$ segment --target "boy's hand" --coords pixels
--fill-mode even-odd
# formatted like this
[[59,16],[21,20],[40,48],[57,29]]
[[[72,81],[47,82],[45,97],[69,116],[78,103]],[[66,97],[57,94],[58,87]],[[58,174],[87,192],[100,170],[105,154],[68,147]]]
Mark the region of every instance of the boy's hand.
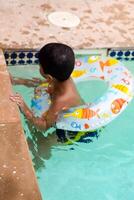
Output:
[[20,107],[21,111],[25,112],[26,107],[27,107],[24,101],[22,96],[20,94],[16,93],[15,95],[11,95],[10,98],[11,101],[16,102],[19,107]]
[[15,95],[11,95],[10,98],[13,102],[16,102],[19,107],[28,121],[31,123],[37,128],[42,131],[43,130],[47,130],[45,129],[50,128],[46,126],[48,125],[47,124],[46,119],[45,120],[43,115],[43,117],[35,117],[33,114],[33,113],[28,107],[24,101],[22,96],[20,94],[16,93]]

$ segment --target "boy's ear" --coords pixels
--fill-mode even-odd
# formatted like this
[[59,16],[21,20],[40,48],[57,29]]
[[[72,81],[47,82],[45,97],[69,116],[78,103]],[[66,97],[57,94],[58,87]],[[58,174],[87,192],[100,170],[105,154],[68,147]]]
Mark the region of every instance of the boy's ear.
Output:
[[50,83],[53,79],[54,78],[50,75],[47,75],[47,78]]

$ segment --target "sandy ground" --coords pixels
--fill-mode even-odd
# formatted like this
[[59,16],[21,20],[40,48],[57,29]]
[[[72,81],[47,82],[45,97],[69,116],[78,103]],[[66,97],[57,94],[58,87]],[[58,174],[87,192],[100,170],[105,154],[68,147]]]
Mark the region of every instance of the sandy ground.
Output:
[[[61,42],[66,43],[76,49],[98,48],[123,47],[134,47],[134,0],[67,0],[33,0],[0,0],[0,47],[7,48],[39,48],[43,45],[48,42]],[[67,11],[75,14],[79,17],[81,21],[79,25],[75,28],[67,29],[69,28],[61,28],[49,23],[47,16],[54,11]]]

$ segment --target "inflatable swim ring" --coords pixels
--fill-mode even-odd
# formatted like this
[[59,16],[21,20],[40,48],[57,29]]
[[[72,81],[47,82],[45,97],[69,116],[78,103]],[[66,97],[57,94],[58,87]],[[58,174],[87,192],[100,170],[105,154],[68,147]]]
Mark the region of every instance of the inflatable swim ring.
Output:
[[[133,97],[134,80],[131,74],[126,67],[124,67],[122,63],[117,60],[113,58],[100,58],[97,56],[90,56],[87,61],[84,65],[81,61],[77,61],[74,70],[71,75],[76,83],[82,81],[88,80],[92,78],[96,78],[107,82],[109,86],[105,94],[97,100],[91,104],[87,104],[77,107],[72,108],[67,111],[60,114],[56,126],[58,129],[62,129],[72,131],[92,131],[106,125],[118,116],[126,107]],[[41,95],[35,95],[32,101],[32,109],[36,115],[40,115],[44,112],[49,108],[50,102],[49,95],[45,92],[41,92]],[[40,86],[41,89],[45,86]]]

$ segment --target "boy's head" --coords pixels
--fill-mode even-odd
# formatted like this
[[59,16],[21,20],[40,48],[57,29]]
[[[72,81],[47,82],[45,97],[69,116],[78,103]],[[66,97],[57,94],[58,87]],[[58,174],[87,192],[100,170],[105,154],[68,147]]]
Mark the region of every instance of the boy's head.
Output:
[[39,52],[39,62],[44,73],[45,74],[51,75],[51,76],[60,81],[64,81],[68,79],[70,76],[74,68],[75,59],[73,50],[68,46],[64,44],[60,43],[49,43],[44,46],[43,46]]

